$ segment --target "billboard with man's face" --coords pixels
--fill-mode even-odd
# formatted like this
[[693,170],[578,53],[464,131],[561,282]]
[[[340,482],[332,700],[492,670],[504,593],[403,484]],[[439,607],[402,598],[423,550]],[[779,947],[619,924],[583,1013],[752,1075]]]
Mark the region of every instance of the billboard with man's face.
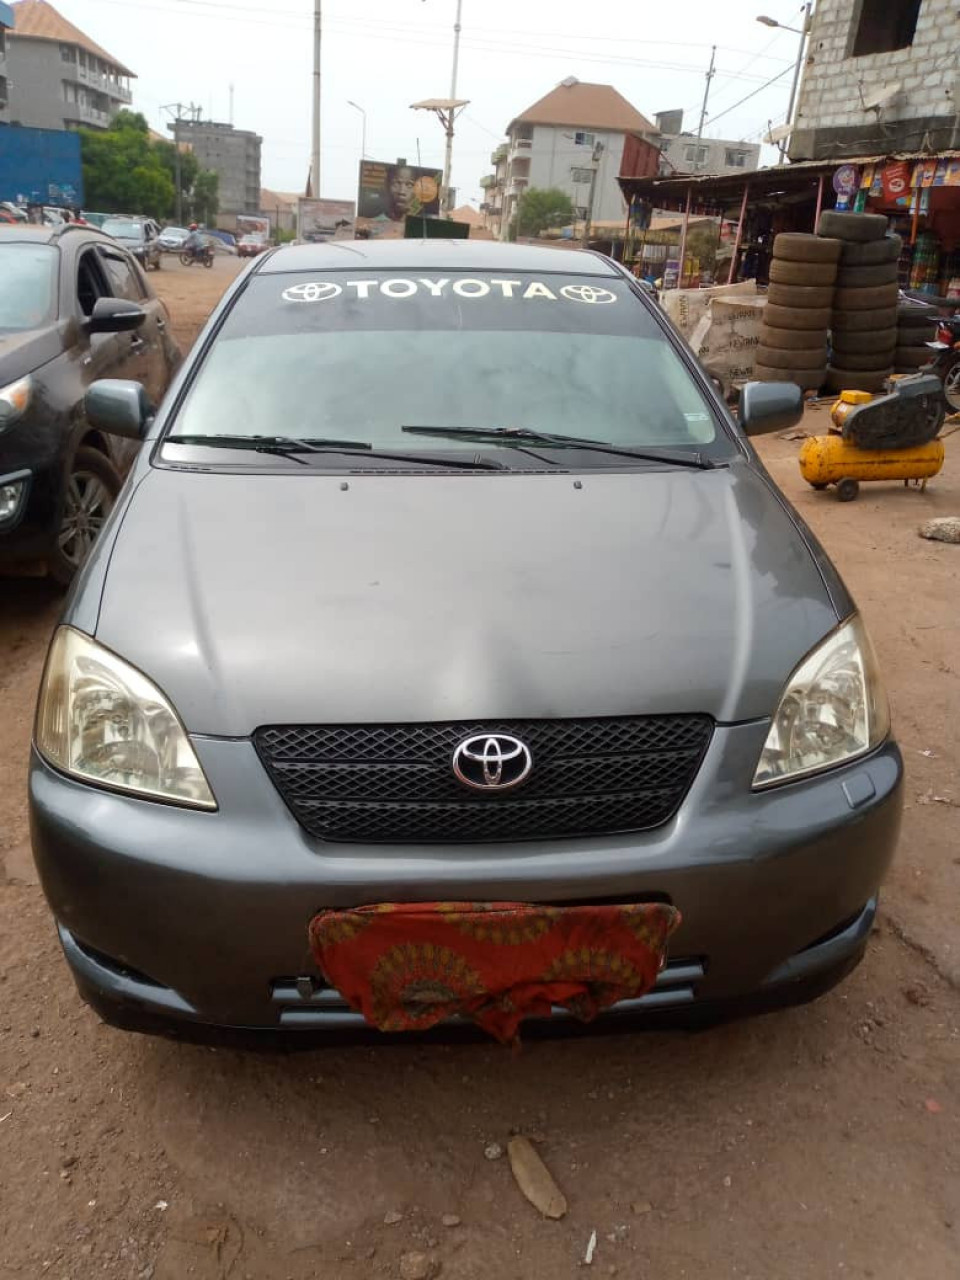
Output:
[[408,215],[435,216],[439,215],[442,177],[442,171],[414,166],[403,163],[392,164],[365,160],[360,162],[357,217],[372,222],[391,222],[402,223]]

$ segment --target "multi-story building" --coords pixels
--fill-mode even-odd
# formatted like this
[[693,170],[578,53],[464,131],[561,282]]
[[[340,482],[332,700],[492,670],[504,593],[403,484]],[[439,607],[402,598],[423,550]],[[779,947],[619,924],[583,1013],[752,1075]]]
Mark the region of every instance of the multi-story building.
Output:
[[958,53],[958,13],[956,0],[818,0],[811,22],[806,59],[788,151],[791,160],[822,159],[903,151],[954,149],[960,144],[960,57]]
[[486,229],[492,232],[496,238],[500,236],[509,170],[509,145],[503,142],[491,154],[492,173],[480,178],[480,185],[484,192],[484,199],[480,207]]
[[[647,138],[656,134],[656,128],[611,85],[584,83],[571,76],[509,123],[507,142],[492,154],[495,172],[486,178],[486,215],[501,237],[506,237],[521,195],[528,188],[557,188],[568,193],[580,218],[584,215],[595,173],[595,187],[592,216],[597,222],[623,217],[624,203],[617,181],[626,137],[631,134]],[[499,219],[492,213],[491,204],[499,208]]]
[[5,59],[0,45],[0,104],[0,122],[50,129],[107,128],[117,111],[131,102],[130,79],[136,75],[61,15],[47,0],[20,0],[12,5],[13,25],[5,34]]
[[191,147],[201,167],[216,172],[219,178],[219,210],[221,214],[258,214],[260,210],[262,138],[254,132],[236,129],[231,124],[208,121],[181,120],[176,126],[170,125],[180,143],[186,143]]
[[761,149],[758,143],[700,137],[683,131],[683,110],[659,112],[655,117],[658,135],[654,140],[661,152],[661,175],[694,173],[714,176],[758,169]]
[[6,55],[6,41],[5,32],[13,26],[14,19],[12,10],[4,0],[0,0],[0,123],[7,123],[7,101],[8,91]]

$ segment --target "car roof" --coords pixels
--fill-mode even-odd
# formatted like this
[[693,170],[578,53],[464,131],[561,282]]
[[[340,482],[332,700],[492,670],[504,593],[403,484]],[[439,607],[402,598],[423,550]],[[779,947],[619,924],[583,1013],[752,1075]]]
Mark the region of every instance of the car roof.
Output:
[[589,251],[476,240],[400,239],[380,241],[371,240],[339,241],[285,246],[260,259],[259,273],[352,269],[483,270],[563,273],[610,277],[618,273],[609,259]]
[[51,226],[25,223],[0,224],[0,242],[15,242],[44,243],[56,246],[64,242],[64,238],[68,237],[71,242],[80,237],[106,244],[113,243],[112,237],[106,235],[93,226],[74,223],[67,223]]
[[57,238],[56,229],[49,226],[18,222],[14,224],[0,224],[0,241],[11,242],[19,241],[26,242],[53,243]]

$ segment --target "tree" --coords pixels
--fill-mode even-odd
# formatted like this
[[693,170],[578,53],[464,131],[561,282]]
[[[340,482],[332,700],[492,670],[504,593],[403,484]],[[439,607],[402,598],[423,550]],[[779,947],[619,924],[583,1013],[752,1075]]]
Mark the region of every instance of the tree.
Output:
[[214,221],[219,205],[219,194],[218,190],[219,178],[216,172],[209,170],[199,170],[196,177],[190,197],[190,204],[193,220],[210,225]]
[[520,236],[536,237],[545,229],[570,224],[574,217],[573,203],[569,195],[558,188],[541,189],[537,188],[528,188],[522,195],[519,202],[517,221],[517,231]]
[[84,181],[87,207],[108,212],[123,212],[149,214],[159,219],[166,218],[172,210],[175,198],[174,184],[150,138],[146,119],[139,113],[119,111],[106,131],[80,129]]

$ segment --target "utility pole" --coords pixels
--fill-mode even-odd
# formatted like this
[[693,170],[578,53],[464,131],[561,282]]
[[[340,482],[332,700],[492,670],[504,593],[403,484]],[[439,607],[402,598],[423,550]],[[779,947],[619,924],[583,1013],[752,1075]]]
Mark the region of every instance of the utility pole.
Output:
[[321,52],[322,30],[322,0],[314,0],[314,48],[313,71],[312,126],[311,170],[311,189],[314,197],[320,197],[321,110]]
[[[794,109],[806,41],[810,26],[810,16],[812,6],[809,2],[803,5],[799,48],[793,76],[787,113],[786,124],[792,128]],[[787,142],[785,138],[781,143],[778,165],[783,165],[786,160]]]
[[697,134],[697,147],[694,158],[694,173],[699,168],[699,145],[702,135],[707,115],[707,107],[711,82],[714,74],[716,46],[712,46],[710,62],[706,77],[705,89]]
[[234,122],[234,84],[231,82],[229,86],[229,122],[232,128]]
[[589,188],[587,208],[581,242],[582,247],[586,248],[589,240],[593,213],[597,178],[604,147],[603,142],[597,141],[594,146],[592,157],[593,163]]
[[161,111],[172,116],[172,126],[174,138],[175,157],[176,217],[179,226],[183,224],[183,200],[181,166],[181,156],[179,132],[179,127],[183,120],[188,119],[195,122],[199,120],[201,115],[201,107],[192,103],[186,108],[180,102],[161,106]]
[[[452,156],[454,133],[454,111],[451,107],[446,122],[446,137],[443,185],[442,211],[449,214],[452,205],[451,196]],[[462,0],[457,0],[455,20],[451,84],[449,97],[452,103],[457,98],[457,87],[462,8]]]

